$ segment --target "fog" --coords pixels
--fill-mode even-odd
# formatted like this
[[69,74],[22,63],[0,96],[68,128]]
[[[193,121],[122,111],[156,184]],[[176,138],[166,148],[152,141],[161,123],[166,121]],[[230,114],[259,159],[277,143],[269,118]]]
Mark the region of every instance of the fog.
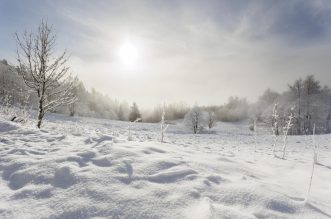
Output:
[[[198,1],[146,1],[142,2],[114,1],[32,1],[27,2],[15,1],[0,1],[1,33],[0,40],[1,44],[0,56],[14,63],[16,46],[12,36],[14,32],[26,29],[35,29],[42,17],[47,18],[48,22],[54,25],[58,38],[58,50],[66,49],[69,53],[71,69],[84,83],[89,88],[94,88],[114,98],[131,102],[135,101],[143,108],[150,109],[157,104],[184,101],[190,104],[198,103],[202,105],[219,104],[226,102],[229,96],[247,97],[249,101],[256,101],[259,96],[267,87],[280,92],[287,88],[287,82],[312,74],[326,85],[331,85],[330,62],[331,52],[330,29],[331,19],[330,15],[331,5],[328,1],[293,1],[289,2],[275,1],[211,1],[207,3]],[[136,59],[133,64],[119,59],[121,48],[129,42],[136,48]]]

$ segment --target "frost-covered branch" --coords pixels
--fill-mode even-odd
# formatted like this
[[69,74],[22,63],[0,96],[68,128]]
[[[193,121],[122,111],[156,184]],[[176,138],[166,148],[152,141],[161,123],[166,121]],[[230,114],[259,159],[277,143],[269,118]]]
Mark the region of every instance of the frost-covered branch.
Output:
[[164,134],[169,126],[169,124],[165,124],[165,111],[163,107],[163,110],[161,118],[161,137],[160,139],[162,144],[164,141]]
[[310,177],[309,184],[306,195],[304,202],[306,203],[308,200],[309,195],[310,193],[312,182],[313,176],[314,174],[315,164],[317,164],[317,148],[315,140],[315,129],[316,127],[314,123],[313,130],[313,149],[314,147],[313,156],[312,169]]
[[275,150],[278,138],[279,132],[278,122],[279,118],[278,111],[278,104],[277,102],[274,106],[273,110],[272,119],[272,128],[273,138],[272,151],[275,157]]
[[282,157],[284,160],[285,156],[287,144],[287,141],[288,133],[291,128],[293,124],[294,115],[293,114],[294,108],[293,106],[290,110],[290,115],[289,115],[285,125],[283,128],[283,151],[282,149],[283,153]]
[[17,50],[18,72],[22,77],[26,85],[31,89],[35,91],[39,99],[38,104],[39,111],[38,112],[38,120],[37,127],[40,128],[45,113],[52,110],[61,105],[70,104],[76,101],[76,97],[72,92],[73,81],[68,72],[69,68],[66,64],[68,59],[64,51],[59,57],[54,57],[56,36],[52,32],[52,28],[43,20],[40,25],[36,34],[24,32],[20,37],[16,32],[15,36],[18,48]]

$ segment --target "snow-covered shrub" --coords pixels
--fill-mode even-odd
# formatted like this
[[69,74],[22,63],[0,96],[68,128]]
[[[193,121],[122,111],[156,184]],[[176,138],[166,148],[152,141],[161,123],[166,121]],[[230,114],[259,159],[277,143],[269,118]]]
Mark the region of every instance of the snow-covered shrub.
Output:
[[289,115],[285,125],[283,128],[283,151],[282,149],[283,153],[282,156],[283,160],[285,158],[285,154],[287,145],[287,141],[288,133],[291,128],[293,124],[294,114],[293,115],[294,108],[293,106],[290,110],[290,115]]
[[30,107],[26,105],[26,106],[18,108],[17,111],[16,116],[17,114],[17,118],[14,119],[15,122],[23,123],[27,123],[30,118],[31,112],[30,114],[32,106]]
[[160,126],[161,130],[160,129],[161,133],[161,137],[160,139],[161,143],[164,142],[164,134],[167,129],[169,125],[170,124],[165,124],[165,112],[164,109],[161,117],[161,128]]
[[254,132],[254,152],[256,152],[257,142],[257,119],[254,119],[254,125],[253,123],[254,130],[253,128]]
[[314,155],[314,163],[316,164],[318,163],[317,154],[318,153],[317,148],[316,140],[315,139],[316,126],[314,123],[313,128],[313,135],[312,137],[313,141]]
[[185,126],[186,126],[193,131],[194,134],[201,132],[206,125],[206,120],[204,114],[199,107],[195,106],[185,115],[184,120],[184,122]]
[[257,124],[258,118],[256,117],[254,118],[250,118],[249,123],[249,130],[253,132],[252,133],[254,141],[254,152],[256,152],[257,142]]
[[317,146],[315,140],[315,131],[316,127],[314,123],[313,130],[313,148],[314,148],[313,152],[313,156],[312,169],[310,177],[308,189],[306,195],[304,202],[307,202],[308,200],[309,194],[311,189],[312,181],[314,173],[314,168],[316,163],[317,165]]
[[5,94],[0,100],[0,114],[6,119],[12,121],[16,118],[17,118],[17,110],[12,103],[12,96],[9,94]]
[[1,113],[6,116],[8,115],[9,111],[9,110],[11,107],[10,95],[7,94],[5,95],[1,98],[0,103],[1,104],[0,107]]
[[132,124],[136,123],[141,121],[141,118],[137,118],[137,119],[129,123],[129,125],[128,130],[129,128],[128,132],[129,130],[128,136],[128,140],[131,141],[133,140],[132,135],[131,131],[132,132],[131,128],[132,130]]
[[272,130],[273,136],[272,151],[275,156],[275,150],[278,139],[279,131],[278,122],[279,118],[278,111],[278,104],[277,102],[274,106],[273,110],[272,119]]
[[216,117],[215,112],[209,110],[208,112],[207,110],[207,120],[209,129],[210,129],[215,126],[216,121]]

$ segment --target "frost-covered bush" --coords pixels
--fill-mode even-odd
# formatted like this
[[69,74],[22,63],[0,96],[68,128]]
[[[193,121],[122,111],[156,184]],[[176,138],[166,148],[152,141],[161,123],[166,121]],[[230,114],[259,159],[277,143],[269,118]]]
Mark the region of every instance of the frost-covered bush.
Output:
[[11,120],[12,117],[15,116],[15,112],[13,108],[12,103],[11,95],[7,94],[0,99],[0,113],[7,119]]
[[167,129],[169,125],[170,124],[165,124],[165,113],[164,109],[162,114],[161,121],[161,127],[159,128],[161,128],[160,132],[161,130],[161,135],[160,139],[161,143],[164,142],[164,134]]
[[313,130],[313,150],[314,148],[313,152],[313,156],[312,169],[310,177],[309,184],[306,195],[304,202],[307,202],[308,200],[309,195],[310,193],[312,182],[313,176],[314,174],[315,164],[317,164],[317,147],[315,139],[315,132],[316,126],[314,123]]
[[185,115],[184,120],[184,122],[185,126],[192,130],[194,134],[200,133],[206,125],[206,118],[205,113],[203,113],[199,107],[195,106]]
[[290,111],[290,115],[289,115],[287,120],[286,123],[286,124],[283,128],[283,151],[282,149],[283,153],[282,156],[283,160],[285,158],[285,154],[287,145],[287,139],[289,131],[293,125],[294,113],[293,115],[294,107],[292,107]]
[[273,136],[272,151],[275,156],[275,150],[278,138],[279,132],[279,124],[278,126],[279,120],[278,109],[278,105],[277,102],[274,106],[273,110],[272,119],[272,130]]
[[134,124],[141,121],[141,118],[137,118],[137,119],[129,123],[128,132],[128,140],[131,141],[133,140],[132,133],[132,124]]
[[219,107],[219,108],[216,113],[216,116],[218,120],[226,122],[231,122],[240,121],[244,120],[248,118],[248,114],[249,106],[247,101],[245,98],[231,97],[230,97],[227,103]]

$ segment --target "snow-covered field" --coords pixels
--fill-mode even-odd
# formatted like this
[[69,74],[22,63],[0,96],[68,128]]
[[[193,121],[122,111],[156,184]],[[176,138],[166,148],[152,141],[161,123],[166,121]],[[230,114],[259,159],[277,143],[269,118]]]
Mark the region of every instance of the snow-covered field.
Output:
[[[202,218],[331,218],[331,135],[315,136],[319,149],[318,158],[308,202],[304,202],[311,172],[313,151],[311,136],[290,136],[285,160],[273,157],[271,150],[272,137],[260,128],[257,138],[256,152],[254,152],[255,140],[246,123],[231,124],[227,123],[218,123],[211,134],[191,135],[180,123],[169,126],[165,139],[167,143],[158,143],[159,124],[133,124],[129,135],[129,123],[89,118],[70,118],[53,114],[40,131],[28,124],[24,126],[0,119],[0,218]],[[281,150],[281,142],[276,149]],[[130,133],[133,138],[128,140]]]

